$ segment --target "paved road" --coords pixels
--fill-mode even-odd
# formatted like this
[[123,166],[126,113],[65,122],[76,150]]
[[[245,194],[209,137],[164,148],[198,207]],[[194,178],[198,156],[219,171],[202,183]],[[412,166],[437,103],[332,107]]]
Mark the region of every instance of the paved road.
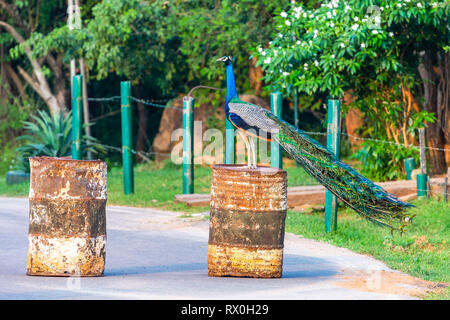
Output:
[[[410,299],[408,290],[388,290],[385,284],[388,275],[403,276],[399,273],[393,272],[382,263],[366,256],[357,254],[345,249],[287,234],[285,240],[283,277],[279,279],[217,278],[207,276],[207,256],[208,222],[200,218],[180,218],[178,213],[149,209],[122,207],[107,207],[107,243],[105,277],[99,278],[80,278],[34,277],[26,276],[28,217],[28,199],[0,198],[0,299],[284,299]],[[398,288],[419,289],[416,282],[395,283]]]

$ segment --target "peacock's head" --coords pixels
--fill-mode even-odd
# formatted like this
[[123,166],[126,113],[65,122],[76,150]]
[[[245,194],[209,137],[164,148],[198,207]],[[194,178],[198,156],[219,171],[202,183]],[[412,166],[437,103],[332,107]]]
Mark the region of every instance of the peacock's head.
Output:
[[225,63],[225,65],[226,65],[234,63],[235,59],[234,57],[230,56],[224,56],[220,58],[215,61],[221,61]]

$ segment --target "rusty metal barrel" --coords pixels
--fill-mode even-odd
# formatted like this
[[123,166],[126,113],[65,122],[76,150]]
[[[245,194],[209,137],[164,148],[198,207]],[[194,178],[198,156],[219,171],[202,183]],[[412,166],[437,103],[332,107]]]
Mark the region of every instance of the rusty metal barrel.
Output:
[[41,276],[103,276],[104,272],[106,248],[106,216],[105,212],[107,197],[107,167],[105,162],[98,160],[74,160],[70,158],[32,157],[30,163],[29,224],[29,240],[27,274]]
[[242,165],[225,165],[221,164],[213,166],[212,176],[210,216],[208,251],[208,276],[228,276],[266,278],[277,278],[282,276],[282,270],[285,224],[287,205],[287,185],[286,172],[278,168],[262,167],[251,169]]

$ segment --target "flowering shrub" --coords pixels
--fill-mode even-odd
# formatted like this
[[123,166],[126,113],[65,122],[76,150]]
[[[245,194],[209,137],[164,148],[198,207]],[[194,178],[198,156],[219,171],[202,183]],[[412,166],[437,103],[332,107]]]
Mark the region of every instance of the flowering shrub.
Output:
[[[423,108],[424,95],[422,86],[425,82],[419,73],[423,52],[431,52],[438,59],[444,60],[450,37],[448,25],[448,18],[450,11],[450,1],[396,0],[357,0],[345,1],[334,0],[323,2],[319,8],[309,9],[300,4],[292,3],[289,10],[281,11],[275,19],[277,27],[276,34],[270,42],[254,48],[254,55],[265,72],[264,80],[272,86],[289,94],[293,90],[310,95],[318,93],[327,94],[334,98],[343,98],[345,93],[355,96],[346,107],[359,109],[364,112],[366,122],[360,133],[366,137],[389,140],[408,148],[417,141],[415,132],[427,122],[433,122],[436,118],[429,110]],[[386,167],[384,178],[396,177],[401,175],[403,155],[410,156],[410,152],[400,151],[402,148],[385,148],[386,156],[382,162],[377,154],[370,152],[375,148],[367,146],[359,155],[370,175],[375,167]]]
[[[443,47],[448,44],[448,16],[450,12],[450,5],[448,1],[419,1],[415,0],[363,1],[358,0],[346,1],[333,0],[322,4],[320,8],[309,10],[300,4],[293,4],[289,11],[283,11],[275,18],[277,34],[267,45],[261,45],[254,50],[254,54],[258,59],[258,64],[266,71],[264,80],[286,91],[296,89],[310,94],[316,91],[329,92],[332,97],[341,97],[347,89],[354,87],[357,75],[364,76],[370,73],[382,82],[386,82],[386,73],[408,72],[407,67],[399,54],[401,49],[413,39],[416,43],[430,41],[434,41]],[[426,27],[431,32],[425,32],[421,27]]]

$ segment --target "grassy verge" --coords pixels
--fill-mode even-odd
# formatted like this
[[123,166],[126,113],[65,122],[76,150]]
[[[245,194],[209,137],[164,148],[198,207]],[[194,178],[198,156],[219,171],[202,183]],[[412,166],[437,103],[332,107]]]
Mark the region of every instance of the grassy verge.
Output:
[[[289,211],[286,222],[286,231],[302,235],[307,238],[316,239],[357,252],[370,255],[379,260],[384,261],[389,267],[425,280],[450,283],[450,252],[448,242],[450,238],[450,205],[438,200],[415,200],[416,208],[412,209],[416,215],[413,225],[402,235],[397,233],[391,234],[389,229],[378,227],[364,220],[351,210],[347,209],[340,210],[338,216],[338,231],[327,234],[324,233],[323,211],[304,213]],[[450,299],[450,289],[446,288],[437,293],[431,294],[425,298],[434,299]]]

